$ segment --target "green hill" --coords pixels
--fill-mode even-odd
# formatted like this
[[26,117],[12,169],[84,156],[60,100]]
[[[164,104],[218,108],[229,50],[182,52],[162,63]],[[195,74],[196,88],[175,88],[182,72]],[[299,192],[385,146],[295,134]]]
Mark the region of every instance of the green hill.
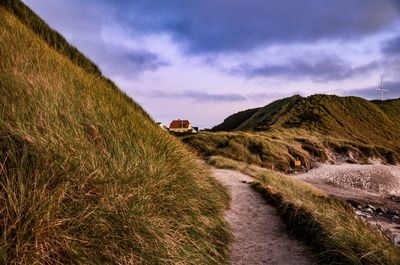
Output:
[[[264,107],[260,108],[250,116],[243,120],[240,115],[236,114],[232,115],[221,124],[213,128],[217,131],[264,131],[273,129],[284,128],[289,129],[300,128],[312,132],[316,132],[327,135],[355,140],[364,143],[372,143],[390,146],[400,146],[400,99],[384,101],[370,101],[356,97],[342,97],[327,95],[314,95],[306,98],[295,96],[276,101]],[[227,126],[234,122],[231,121],[237,121],[234,128]]]
[[290,108],[296,103],[303,98],[299,96],[294,96],[292,97],[286,98],[279,100],[273,102],[263,107],[251,109],[239,112],[232,115],[227,118],[220,124],[212,128],[213,131],[230,131],[251,130],[258,131],[265,130],[276,122],[278,118],[288,112]]
[[371,159],[379,159],[385,162],[393,164],[398,163],[400,156],[400,99],[383,101],[370,101],[356,97],[343,97],[328,95],[314,95],[309,97],[294,96],[276,101],[266,106],[237,113],[232,115],[219,125],[213,128],[214,133],[202,134],[184,138],[185,142],[193,146],[205,156],[219,155],[234,159],[267,167],[275,167],[284,171],[289,171],[293,169],[294,161],[298,159],[302,161],[305,168],[309,169],[315,161],[348,162],[367,163]]
[[177,140],[159,128],[144,110],[101,74],[97,67],[49,27],[28,8],[18,1],[1,0],[0,5],[0,212],[0,264],[223,264],[227,262],[227,245],[230,235],[222,216],[228,197],[224,189],[214,181],[205,165]]
[[400,98],[398,99],[394,99],[382,101],[371,101],[374,103],[379,106],[394,123],[400,124]]
[[259,111],[259,107],[254,109],[250,109],[243,111],[241,111],[232,115],[225,119],[223,123],[212,128],[213,131],[229,131],[234,130],[240,126],[243,123],[253,116],[253,114]]

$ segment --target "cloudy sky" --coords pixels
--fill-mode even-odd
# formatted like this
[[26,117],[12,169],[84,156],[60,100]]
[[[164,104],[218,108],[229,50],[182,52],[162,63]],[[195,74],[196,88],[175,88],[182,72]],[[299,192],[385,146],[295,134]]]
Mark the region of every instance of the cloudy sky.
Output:
[[389,90],[385,97],[392,98],[400,97],[400,0],[187,0],[25,0],[23,1],[98,65],[102,71],[145,108],[155,120],[168,124],[174,118],[188,118],[195,126],[210,127],[217,124],[230,114],[247,108],[263,106],[276,99],[297,94],[305,96],[317,93],[360,96],[370,99],[377,98],[377,88],[382,74]]

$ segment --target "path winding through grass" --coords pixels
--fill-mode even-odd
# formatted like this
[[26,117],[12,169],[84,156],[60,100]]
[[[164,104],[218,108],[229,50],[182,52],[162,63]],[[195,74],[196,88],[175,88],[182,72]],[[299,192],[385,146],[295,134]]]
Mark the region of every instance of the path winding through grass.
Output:
[[289,236],[285,225],[279,216],[277,210],[272,206],[266,203],[262,196],[252,189],[248,183],[255,180],[251,177],[235,171],[222,169],[214,169],[214,174],[218,180],[228,188],[232,199],[230,208],[225,213],[225,217],[231,228],[234,234],[235,238],[230,248],[231,254],[230,260],[232,265],[245,264],[250,264],[255,265],[259,264],[280,265],[306,265],[313,264],[310,253],[304,244]]

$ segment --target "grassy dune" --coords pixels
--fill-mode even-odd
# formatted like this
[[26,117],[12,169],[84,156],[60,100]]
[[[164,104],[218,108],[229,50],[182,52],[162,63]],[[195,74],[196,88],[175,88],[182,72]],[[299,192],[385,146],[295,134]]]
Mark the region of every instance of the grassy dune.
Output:
[[212,157],[209,162],[217,167],[233,169],[241,171],[256,178],[259,182],[253,183],[253,187],[257,190],[271,203],[276,206],[280,214],[294,233],[301,237],[308,242],[316,249],[317,259],[321,264],[349,264],[364,265],[368,264],[391,265],[400,264],[400,250],[393,245],[388,238],[374,231],[363,221],[356,217],[350,205],[338,199],[328,197],[325,193],[301,181],[277,172],[235,161],[222,157]]
[[263,107],[237,113],[230,116],[219,125],[213,128],[216,131],[268,131],[272,129],[301,129],[326,135],[340,139],[346,139],[362,143],[372,143],[395,149],[400,146],[400,131],[399,118],[400,108],[400,99],[383,101],[369,101],[365,99],[357,97],[342,97],[330,95],[313,95],[308,97],[295,96],[275,101]]
[[329,95],[314,95],[309,97],[295,96],[279,100],[260,108],[243,111],[232,115],[225,119],[223,123],[213,128],[215,132],[196,135],[184,138],[185,142],[192,146],[205,156],[220,155],[243,162],[255,164],[270,168],[274,167],[282,171],[288,171],[292,170],[296,158],[302,161],[305,168],[309,169],[314,161],[324,162],[328,160],[335,162],[367,163],[369,159],[377,159],[390,164],[397,164],[400,160],[400,99],[383,101],[370,101],[355,97],[341,97]]
[[160,129],[139,106],[98,73],[91,73],[59,52],[42,37],[4,8],[0,7],[0,217],[0,264],[224,264],[226,260],[226,246],[230,236],[222,216],[228,197],[224,189],[212,179],[206,167],[178,141]]

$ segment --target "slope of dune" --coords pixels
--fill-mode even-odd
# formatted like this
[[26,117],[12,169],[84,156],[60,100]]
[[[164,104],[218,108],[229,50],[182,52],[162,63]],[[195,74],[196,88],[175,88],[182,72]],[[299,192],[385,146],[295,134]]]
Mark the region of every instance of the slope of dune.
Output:
[[186,136],[183,140],[207,157],[217,155],[244,162],[289,172],[295,169],[295,160],[301,160],[301,169],[311,169],[316,162],[340,163],[344,162],[357,163],[368,163],[372,161],[380,161],[384,163],[397,164],[400,160],[400,100],[370,101],[356,97],[342,97],[330,95],[315,95],[308,97],[294,96],[276,101],[263,107],[240,112],[230,116],[222,123],[214,128],[214,132],[204,133],[198,135]]
[[19,1],[0,1],[0,225],[0,264],[225,264],[227,247],[230,236],[222,214],[228,199],[227,193],[211,176],[206,166],[178,141],[159,128],[144,110],[102,75],[93,64],[52,30],[31,11]]
[[315,95],[308,97],[295,96],[276,101],[261,108],[245,119],[236,114],[229,117],[230,123],[235,120],[239,121],[233,129],[226,125],[226,121],[215,127],[217,131],[264,131],[281,128],[288,129],[304,129],[313,133],[320,133],[334,137],[358,141],[364,143],[368,143],[379,144],[385,146],[400,146],[400,125],[399,121],[400,107],[400,100],[374,101],[370,101],[356,97],[342,97],[330,95]]

